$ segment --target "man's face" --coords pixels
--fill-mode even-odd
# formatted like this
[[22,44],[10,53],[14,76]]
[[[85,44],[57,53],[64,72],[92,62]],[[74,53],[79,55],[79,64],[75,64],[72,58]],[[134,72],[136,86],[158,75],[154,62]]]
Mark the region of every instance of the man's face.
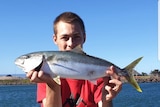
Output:
[[74,48],[78,45],[81,45],[82,46],[85,41],[85,34],[86,33],[82,32],[82,30],[79,24],[77,23],[75,23],[71,24],[60,21],[61,22],[57,23],[57,33],[58,34],[54,35],[54,41],[57,46],[58,46],[59,50],[64,51],[66,50],[70,50]]

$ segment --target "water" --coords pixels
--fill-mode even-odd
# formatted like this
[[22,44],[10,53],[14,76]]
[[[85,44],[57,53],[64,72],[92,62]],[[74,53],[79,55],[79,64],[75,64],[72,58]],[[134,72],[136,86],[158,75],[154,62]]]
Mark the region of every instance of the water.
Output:
[[141,83],[140,86],[141,87],[143,92],[141,93],[137,92],[135,89],[130,86],[130,84],[123,84],[123,88],[122,90],[115,99],[114,102],[114,106],[117,107],[160,107],[160,83]]
[[36,85],[0,85],[0,107],[39,107],[39,106],[36,102]]
[[[140,93],[136,91],[128,84],[123,84],[123,88],[122,90],[114,100],[113,102],[114,106],[115,107],[160,107],[160,83],[141,83],[140,85],[143,90],[143,93]],[[0,84],[0,107],[39,107],[39,106],[36,102],[36,85],[5,85],[1,86]]]

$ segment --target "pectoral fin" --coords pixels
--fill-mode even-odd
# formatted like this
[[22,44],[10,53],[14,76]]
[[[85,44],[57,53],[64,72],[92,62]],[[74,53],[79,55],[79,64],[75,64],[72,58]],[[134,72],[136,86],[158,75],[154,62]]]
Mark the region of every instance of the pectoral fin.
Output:
[[58,76],[52,79],[59,85],[61,85],[60,76]]

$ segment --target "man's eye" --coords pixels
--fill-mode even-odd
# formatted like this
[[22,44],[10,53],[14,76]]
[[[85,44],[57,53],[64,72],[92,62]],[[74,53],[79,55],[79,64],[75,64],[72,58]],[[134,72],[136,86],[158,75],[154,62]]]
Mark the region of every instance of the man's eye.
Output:
[[63,37],[62,40],[66,41],[70,38],[67,37]]
[[80,36],[75,36],[74,39],[77,40],[81,38]]

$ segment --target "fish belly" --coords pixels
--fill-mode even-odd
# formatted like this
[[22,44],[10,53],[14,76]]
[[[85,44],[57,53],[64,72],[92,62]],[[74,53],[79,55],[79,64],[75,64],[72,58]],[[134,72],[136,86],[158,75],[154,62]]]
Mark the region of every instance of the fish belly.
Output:
[[70,62],[56,62],[58,63],[49,64],[50,69],[52,73],[63,78],[81,79],[88,80],[92,80],[102,77],[106,76],[106,71],[108,68],[109,67],[96,65],[82,63]]

